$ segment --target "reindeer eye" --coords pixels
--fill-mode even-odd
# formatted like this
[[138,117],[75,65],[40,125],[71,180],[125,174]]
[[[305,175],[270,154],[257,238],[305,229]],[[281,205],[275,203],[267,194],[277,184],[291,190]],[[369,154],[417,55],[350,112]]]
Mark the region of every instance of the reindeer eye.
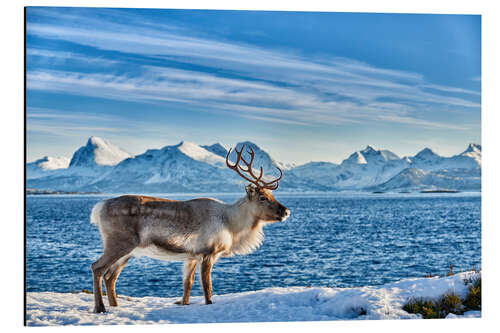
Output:
[[264,196],[260,196],[259,199],[261,201],[266,201],[267,199],[268,198]]

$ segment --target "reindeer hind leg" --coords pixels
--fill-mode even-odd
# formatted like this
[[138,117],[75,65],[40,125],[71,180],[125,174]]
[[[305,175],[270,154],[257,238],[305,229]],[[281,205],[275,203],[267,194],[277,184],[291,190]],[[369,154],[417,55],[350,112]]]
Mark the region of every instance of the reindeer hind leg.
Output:
[[105,274],[104,277],[105,286],[106,288],[108,301],[110,306],[118,306],[117,297],[115,287],[116,289],[116,282],[121,272],[124,268],[131,256],[124,256],[114,263],[108,270]]
[[94,306],[94,312],[99,313],[106,312],[102,297],[102,281],[104,273],[114,264],[123,257],[131,253],[136,246],[136,244],[127,240],[116,238],[111,238],[106,241],[104,253],[97,261],[92,264],[93,280]]

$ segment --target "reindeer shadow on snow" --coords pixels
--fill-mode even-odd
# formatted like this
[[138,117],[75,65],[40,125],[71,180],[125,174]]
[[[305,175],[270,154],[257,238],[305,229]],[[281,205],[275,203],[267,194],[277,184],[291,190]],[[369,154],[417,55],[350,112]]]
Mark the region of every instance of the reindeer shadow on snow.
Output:
[[99,227],[105,253],[91,266],[93,274],[94,312],[99,313],[106,312],[102,296],[102,280],[104,279],[109,305],[118,306],[115,285],[120,274],[132,256],[144,256],[171,261],[184,261],[184,294],[177,304],[188,305],[190,292],[194,283],[196,267],[200,265],[200,275],[206,304],[212,304],[212,290],[211,273],[213,265],[221,257],[247,254],[258,248],[263,240],[263,227],[268,224],[286,220],[290,214],[290,210],[276,200],[271,192],[278,188],[282,173],[281,169],[279,178],[268,182],[264,181],[262,166],[258,177],[254,172],[252,165],[255,156],[252,148],[246,150],[250,157],[249,162],[242,156],[245,146],[239,150],[235,149],[237,156],[235,164],[231,165],[229,161],[230,149],[226,157],[226,165],[251,184],[246,186],[246,195],[231,205],[212,198],[201,198],[185,201],[180,201],[137,195],[126,195],[102,201],[94,206],[91,213],[91,222]]

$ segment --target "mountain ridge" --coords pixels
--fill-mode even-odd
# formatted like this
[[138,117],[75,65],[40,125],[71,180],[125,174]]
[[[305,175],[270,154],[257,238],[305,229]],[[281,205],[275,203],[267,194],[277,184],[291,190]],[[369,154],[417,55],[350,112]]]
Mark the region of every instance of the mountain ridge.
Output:
[[[79,148],[74,154],[68,166],[49,170],[44,170],[39,166],[41,159],[27,164],[27,182],[29,187],[47,190],[93,191],[112,192],[223,192],[240,190],[247,183],[226,166],[225,159],[228,151],[219,143],[203,146],[187,141],[181,141],[175,145],[167,145],[160,149],[150,149],[141,154],[135,156],[105,140],[97,137],[90,137],[85,145]],[[253,167],[257,170],[262,167],[267,178],[279,176],[278,168],[282,169],[284,176],[280,182],[282,190],[295,192],[304,191],[335,191],[350,190],[385,191],[410,189],[415,190],[442,188],[461,190],[481,190],[481,145],[471,143],[462,153],[449,157],[441,157],[429,148],[422,149],[414,156],[401,157],[387,149],[378,149],[370,145],[350,155],[339,164],[328,162],[310,162],[297,166],[280,162],[274,159],[264,150],[253,142],[245,141],[236,144],[235,148],[239,150],[245,145],[244,157],[248,160],[250,148],[254,150],[255,156]],[[234,163],[237,154],[232,150],[228,159]]]

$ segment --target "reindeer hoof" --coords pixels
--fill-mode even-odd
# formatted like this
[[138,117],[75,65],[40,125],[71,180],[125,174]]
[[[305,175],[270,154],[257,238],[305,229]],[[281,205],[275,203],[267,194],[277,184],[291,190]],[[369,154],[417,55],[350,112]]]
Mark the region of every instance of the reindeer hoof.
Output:
[[184,303],[183,300],[179,300],[179,301],[174,302],[174,304],[179,305],[189,305],[189,303]]
[[107,312],[104,306],[100,307],[95,307],[93,312],[96,313],[103,313]]
[[207,300],[206,303],[206,305],[212,304],[214,303],[210,300]]

